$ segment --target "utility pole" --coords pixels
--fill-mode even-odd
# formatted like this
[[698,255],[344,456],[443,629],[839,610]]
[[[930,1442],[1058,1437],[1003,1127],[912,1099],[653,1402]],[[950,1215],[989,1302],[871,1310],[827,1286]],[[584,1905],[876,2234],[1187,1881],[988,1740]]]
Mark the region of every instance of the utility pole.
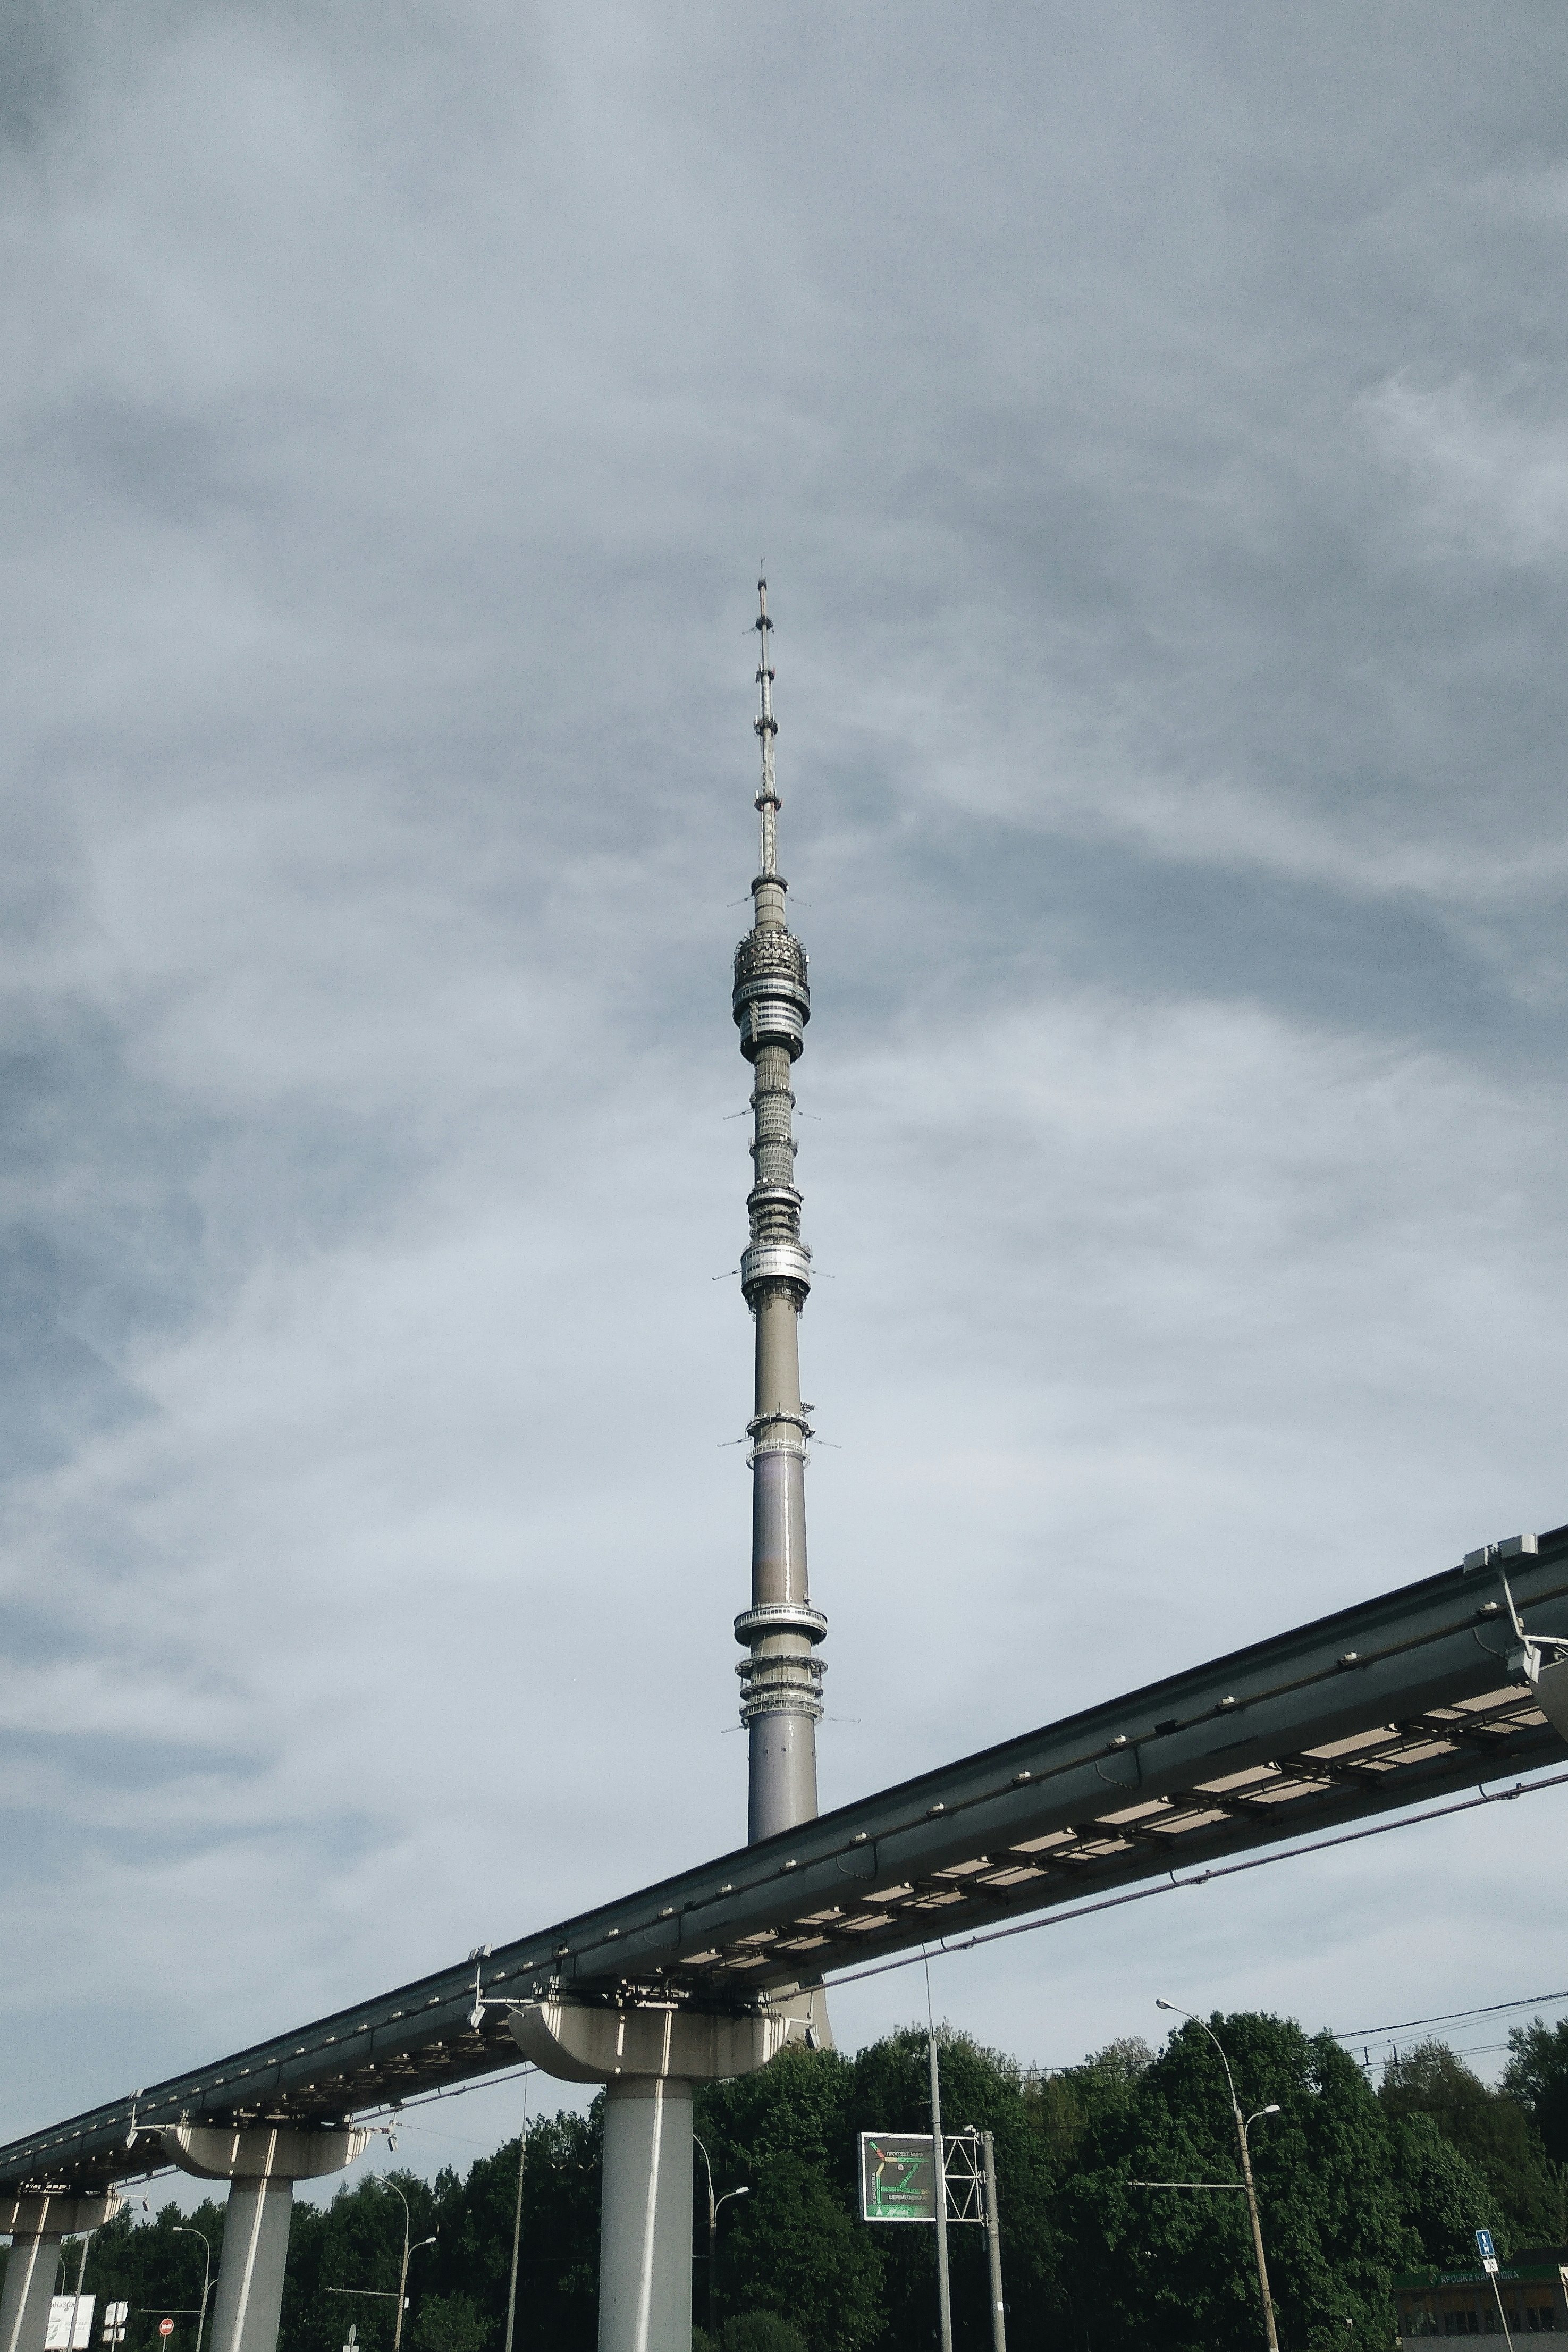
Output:
[[928,2027],[928,2052],[930,2093],[935,2178],[934,2190],[940,2339],[941,2352],[952,2352],[948,2234],[946,2158],[942,2120],[938,2044],[933,2024]]
[[981,2135],[984,2158],[985,2214],[992,2312],[992,2336],[994,2352],[1006,2352],[1005,2327],[994,2137],[989,2129]]
[[513,2352],[526,2154],[527,2110],[527,2074],[523,2077],[523,2109],[517,2181],[504,2352]]

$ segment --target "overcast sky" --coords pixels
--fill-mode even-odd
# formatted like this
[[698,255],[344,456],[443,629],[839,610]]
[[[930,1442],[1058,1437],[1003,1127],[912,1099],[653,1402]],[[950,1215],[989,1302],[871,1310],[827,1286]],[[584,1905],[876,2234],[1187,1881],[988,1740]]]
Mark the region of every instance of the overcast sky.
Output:
[[[829,1804],[1454,1561],[1482,1541],[1567,1519],[1563,748],[1568,710],[1568,19],[1558,5],[584,5],[6,1],[3,336],[5,425],[0,1624],[2,2137],[695,1863],[744,1833],[731,1618],[748,1597],[750,1327],[734,1282],[749,1167],[728,968],[754,864],[753,579],[765,554],[775,611],[783,857],[814,973],[798,1167],[818,1266],[802,1355],[823,1438],[810,1477],[814,1596],[831,1619],[822,1794]],[[1043,2064],[1156,2025],[1154,1994],[1354,2027],[1559,1986],[1563,1798],[1557,1796],[941,1965],[939,2010]],[[859,2042],[922,2006],[899,1976],[839,1997],[840,2038]],[[513,2120],[500,2090],[462,2108],[476,2147]]]

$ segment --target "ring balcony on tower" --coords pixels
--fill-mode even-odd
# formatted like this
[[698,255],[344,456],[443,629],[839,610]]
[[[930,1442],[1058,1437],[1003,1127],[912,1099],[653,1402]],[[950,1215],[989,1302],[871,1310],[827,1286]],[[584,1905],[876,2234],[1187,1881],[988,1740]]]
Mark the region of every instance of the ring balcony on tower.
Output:
[[803,1294],[811,1288],[811,1252],[808,1245],[796,1240],[772,1240],[751,1244],[742,1254],[740,1271],[742,1294],[747,1297],[774,1282],[793,1285]]
[[811,1008],[806,953],[799,941],[788,930],[770,926],[752,929],[738,944],[734,960],[733,1017],[741,1032],[741,1051],[752,1061],[765,1045],[784,1047],[793,1061],[800,1056]]
[[829,1627],[825,1614],[805,1603],[769,1603],[752,1606],[734,1620],[735,1640],[747,1646],[770,1634],[791,1633],[801,1635],[814,1644],[823,1642]]

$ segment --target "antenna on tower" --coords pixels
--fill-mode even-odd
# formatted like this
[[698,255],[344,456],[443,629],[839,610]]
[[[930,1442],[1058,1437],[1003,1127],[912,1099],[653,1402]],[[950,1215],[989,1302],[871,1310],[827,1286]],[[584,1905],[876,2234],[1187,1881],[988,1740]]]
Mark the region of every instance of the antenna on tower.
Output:
[[767,610],[767,584],[765,574],[758,580],[759,614],[754,625],[759,635],[759,667],[756,674],[762,705],[754,726],[762,746],[762,779],[755,803],[761,817],[761,877],[771,879],[776,876],[776,814],[781,804],[776,789],[774,771],[774,740],[778,726],[772,709],[772,688],[774,677],[770,643],[773,624]]

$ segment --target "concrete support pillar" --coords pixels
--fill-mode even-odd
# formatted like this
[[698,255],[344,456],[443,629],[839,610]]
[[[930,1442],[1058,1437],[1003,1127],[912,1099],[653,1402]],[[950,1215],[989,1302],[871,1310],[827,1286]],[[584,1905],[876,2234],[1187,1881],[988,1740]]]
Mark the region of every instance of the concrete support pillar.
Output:
[[692,2084],[685,2079],[636,2076],[619,2078],[607,2084],[604,2127],[598,2352],[689,2352],[692,2323]]
[[277,2341],[291,2218],[292,2179],[242,2178],[232,2180],[226,2202],[222,2257],[217,2279],[210,2341],[213,2352],[272,2352]]
[[692,2091],[695,2083],[755,2072],[790,2042],[805,2043],[811,2028],[811,1997],[805,1994],[765,2013],[700,2014],[663,2002],[587,2008],[559,1998],[521,2005],[511,2014],[511,2032],[527,2059],[555,2078],[606,2084],[603,2168],[598,2352],[691,2352]]
[[113,2193],[94,2198],[39,2194],[0,2200],[0,2231],[11,2234],[11,2247],[0,2304],[0,2352],[44,2352],[51,2301],[56,2290],[58,2265],[62,2237],[97,2229],[120,2210],[121,2200]]
[[313,2130],[261,2125],[243,2129],[183,2125],[161,2134],[167,2154],[181,2169],[205,2179],[230,2182],[209,2352],[276,2352],[290,2222],[293,2181],[340,2170],[362,2153],[370,2135],[362,2129]]

